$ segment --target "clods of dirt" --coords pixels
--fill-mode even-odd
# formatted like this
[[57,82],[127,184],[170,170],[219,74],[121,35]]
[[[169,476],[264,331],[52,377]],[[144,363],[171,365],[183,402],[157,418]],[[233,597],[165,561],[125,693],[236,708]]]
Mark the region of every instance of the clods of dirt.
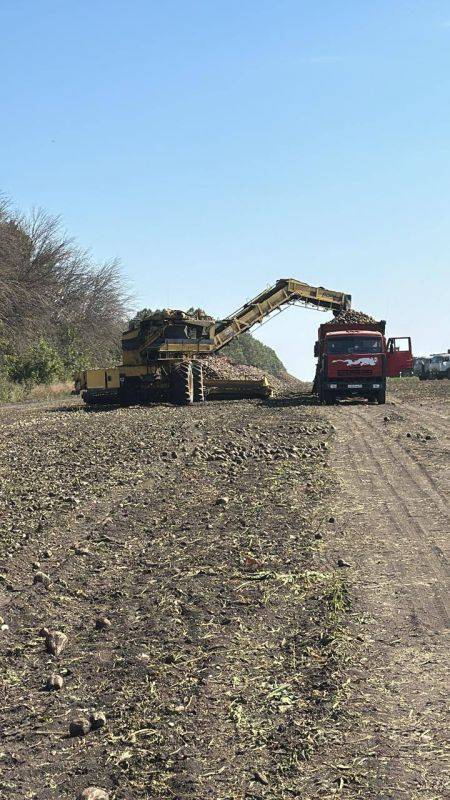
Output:
[[89,718],[92,730],[98,730],[106,726],[107,722],[106,714],[103,712],[96,711],[91,714]]
[[45,636],[45,644],[47,652],[55,656],[58,657],[66,646],[68,641],[68,636],[64,633],[60,631],[48,631]]
[[34,574],[33,579],[33,583],[36,584],[42,584],[45,588],[49,588],[51,584],[51,579],[48,575],[41,571],[38,571]]
[[110,795],[104,790],[100,788],[96,787],[89,787],[84,789],[79,796],[79,800],[109,800]]
[[64,680],[62,676],[53,672],[48,678],[46,682],[46,689],[49,691],[57,691],[63,688],[64,684]]
[[89,719],[85,717],[77,717],[70,721],[69,728],[69,735],[72,737],[81,737],[86,735],[90,732],[91,728],[91,723]]
[[104,616],[98,616],[95,622],[95,628],[98,630],[104,630],[110,628],[112,624],[111,620],[108,617]]

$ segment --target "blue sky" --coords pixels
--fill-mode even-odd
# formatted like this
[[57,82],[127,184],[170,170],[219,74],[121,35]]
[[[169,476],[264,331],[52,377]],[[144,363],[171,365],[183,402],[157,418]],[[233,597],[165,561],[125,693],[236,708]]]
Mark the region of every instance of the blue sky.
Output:
[[[355,306],[387,320],[389,334],[412,335],[417,354],[450,348],[450,1],[438,0],[220,0],[152,2],[148,0],[0,0],[0,28],[3,32],[0,53],[0,188],[23,210],[39,205],[62,217],[66,228],[100,260],[119,256],[137,306],[204,307],[217,316],[225,315],[280,277],[290,277],[352,293]],[[315,330],[326,316],[294,307],[266,325],[256,336],[275,347],[290,371],[304,378],[312,374]]]

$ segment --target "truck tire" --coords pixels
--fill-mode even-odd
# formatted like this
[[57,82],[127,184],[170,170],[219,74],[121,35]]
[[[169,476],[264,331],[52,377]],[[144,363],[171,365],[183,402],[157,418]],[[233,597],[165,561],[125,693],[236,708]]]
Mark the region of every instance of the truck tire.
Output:
[[315,390],[316,391],[319,403],[324,404],[325,402],[325,392],[323,382],[320,375],[316,376],[314,384]]
[[173,404],[178,405],[189,405],[193,403],[194,397],[194,385],[193,372],[191,362],[182,362],[174,368],[171,377],[171,384],[170,399]]
[[323,393],[323,401],[322,401],[324,405],[335,405],[336,403],[336,397],[334,393],[325,390]]
[[386,389],[382,389],[378,392],[377,396],[378,404],[385,404],[386,402]]
[[204,390],[204,386],[203,365],[198,361],[192,361],[193,387],[193,396],[194,402],[204,402],[205,398]]

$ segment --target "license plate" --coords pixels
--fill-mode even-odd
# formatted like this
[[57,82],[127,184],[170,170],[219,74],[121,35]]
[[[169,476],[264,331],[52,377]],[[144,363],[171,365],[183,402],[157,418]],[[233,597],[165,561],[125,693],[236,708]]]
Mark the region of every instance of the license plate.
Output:
[[348,384],[348,388],[351,389],[357,389],[362,388],[362,384]]

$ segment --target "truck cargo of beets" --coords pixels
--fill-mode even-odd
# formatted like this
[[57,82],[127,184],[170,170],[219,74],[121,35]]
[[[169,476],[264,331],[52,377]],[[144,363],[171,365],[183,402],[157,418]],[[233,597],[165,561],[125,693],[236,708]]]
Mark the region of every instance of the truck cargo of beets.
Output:
[[314,390],[322,403],[329,405],[340,399],[356,397],[367,398],[368,402],[384,404],[386,399],[386,378],[410,373],[413,364],[410,337],[385,338],[385,321],[375,322],[341,322],[334,320],[320,326],[314,354],[318,358],[314,386]]

